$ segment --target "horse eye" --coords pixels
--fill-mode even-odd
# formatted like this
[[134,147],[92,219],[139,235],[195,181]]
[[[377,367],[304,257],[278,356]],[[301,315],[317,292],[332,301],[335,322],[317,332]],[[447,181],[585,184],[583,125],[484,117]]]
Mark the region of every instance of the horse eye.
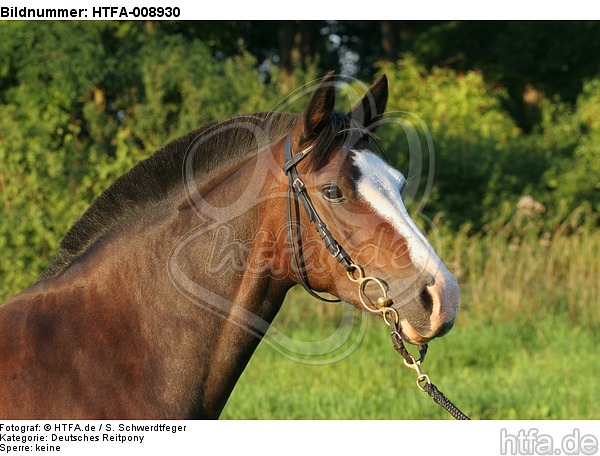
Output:
[[342,200],[343,199],[343,195],[339,187],[335,185],[329,185],[322,190],[323,196],[328,200],[334,202],[338,202]]

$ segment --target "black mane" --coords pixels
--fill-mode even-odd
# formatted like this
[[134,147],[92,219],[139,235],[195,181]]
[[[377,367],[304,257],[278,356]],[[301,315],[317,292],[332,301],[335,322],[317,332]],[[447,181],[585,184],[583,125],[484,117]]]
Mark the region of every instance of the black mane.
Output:
[[[40,276],[39,280],[56,277],[87,252],[92,245],[106,234],[124,226],[144,209],[166,198],[175,191],[183,189],[182,171],[188,147],[203,134],[210,136],[208,140],[203,140],[194,154],[193,169],[195,178],[201,178],[218,169],[227,163],[257,150],[256,134],[248,126],[255,125],[268,135],[268,144],[275,142],[289,133],[297,115],[272,112],[263,112],[247,115],[239,115],[220,122],[210,122],[180,138],[173,141],[139,163],[119,178],[95,200],[83,215],[70,229],[60,243],[56,256]],[[315,140],[313,150],[307,158],[311,169],[318,169],[330,159],[335,145],[346,141],[339,132],[349,131],[351,123],[350,117],[335,111],[331,123]],[[234,128],[235,123],[244,124],[244,128]]]

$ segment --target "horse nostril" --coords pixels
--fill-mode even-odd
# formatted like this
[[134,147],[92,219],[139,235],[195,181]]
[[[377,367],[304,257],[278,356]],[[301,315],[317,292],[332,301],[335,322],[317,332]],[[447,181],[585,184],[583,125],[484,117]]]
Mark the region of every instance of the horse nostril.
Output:
[[431,295],[428,290],[427,286],[425,286],[422,291],[420,295],[421,300],[421,304],[428,314],[431,314],[433,310],[433,299]]

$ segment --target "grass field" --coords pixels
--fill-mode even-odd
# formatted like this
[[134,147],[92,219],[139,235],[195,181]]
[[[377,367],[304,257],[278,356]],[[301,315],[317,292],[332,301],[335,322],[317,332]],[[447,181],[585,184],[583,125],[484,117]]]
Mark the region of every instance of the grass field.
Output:
[[[458,273],[462,293],[461,310],[454,329],[445,337],[432,342],[423,369],[437,386],[466,413],[476,419],[600,419],[600,305],[600,232],[593,229],[568,234],[565,225],[548,234],[509,236],[502,230],[484,238],[472,238],[463,233],[444,241],[446,262]],[[222,415],[226,419],[447,419],[452,418],[416,387],[414,372],[406,368],[392,347],[387,328],[378,318],[370,317],[365,334],[355,330],[351,339],[359,342],[351,354],[336,362],[313,365],[292,361],[266,341],[261,344],[235,389]],[[333,334],[340,318],[340,306],[318,303],[296,288],[290,293],[273,326],[294,340],[318,341]],[[306,362],[327,360],[306,355]],[[352,348],[349,341],[339,352]]]

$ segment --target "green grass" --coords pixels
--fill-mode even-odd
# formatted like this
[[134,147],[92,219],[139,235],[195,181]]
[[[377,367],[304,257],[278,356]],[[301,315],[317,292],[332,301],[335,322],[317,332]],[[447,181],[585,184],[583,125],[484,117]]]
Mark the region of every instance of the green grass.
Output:
[[[459,318],[455,327],[448,336],[432,342],[423,369],[437,386],[466,413],[478,419],[600,419],[600,357],[597,334],[591,330],[576,326],[561,316],[549,316],[533,325],[504,322],[489,323]],[[343,360],[329,365],[312,366],[291,361],[266,343],[261,344],[235,389],[222,415],[226,419],[445,419],[451,417],[416,388],[414,372],[406,368],[390,343],[388,330],[382,322],[371,319],[366,335],[355,351]],[[326,331],[309,324],[292,329],[291,336],[306,339],[308,335]]]
[[[464,233],[445,240],[445,259],[458,274],[461,285],[462,307],[453,330],[445,337],[432,342],[423,369],[445,395],[474,419],[600,419],[600,304],[600,233],[595,229],[577,233],[566,233],[559,227],[548,236],[521,235],[518,243],[501,229],[485,238],[469,238]],[[320,365],[303,364],[289,359],[267,342],[262,342],[239,381],[222,414],[224,419],[451,419],[449,415],[415,386],[415,372],[406,368],[390,343],[389,332],[384,322],[371,316],[363,339],[356,329],[353,334],[360,342],[352,353],[337,362]],[[273,325],[292,339],[318,341],[335,332],[341,308],[316,302],[296,288],[289,295]],[[305,356],[305,361],[316,360],[323,362],[326,358]],[[352,346],[347,342],[337,353]]]

